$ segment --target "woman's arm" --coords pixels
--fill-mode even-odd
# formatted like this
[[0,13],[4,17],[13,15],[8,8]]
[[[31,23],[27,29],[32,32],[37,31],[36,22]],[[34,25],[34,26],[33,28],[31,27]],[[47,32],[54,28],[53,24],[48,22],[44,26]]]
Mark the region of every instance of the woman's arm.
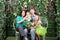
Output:
[[25,17],[21,20],[16,23],[20,23],[24,21],[25,19],[26,21],[26,17],[28,16]]
[[24,21],[25,19],[25,18],[21,20],[16,23],[20,23]]

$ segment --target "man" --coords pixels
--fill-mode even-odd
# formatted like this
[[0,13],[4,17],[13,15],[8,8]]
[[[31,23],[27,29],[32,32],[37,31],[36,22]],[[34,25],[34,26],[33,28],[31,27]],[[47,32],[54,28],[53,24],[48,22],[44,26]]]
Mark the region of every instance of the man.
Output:
[[[31,17],[31,22],[34,23],[34,18],[37,16],[40,17],[38,15],[35,14],[35,11],[33,7],[30,11]],[[33,26],[30,31],[31,35],[31,40],[35,40],[35,30]],[[41,25],[42,23],[40,18],[39,17],[39,20],[38,20]]]
[[[35,11],[32,7],[32,9],[30,9],[31,19],[31,21],[33,24],[35,15]],[[35,31],[34,27],[31,27],[30,34],[31,32],[31,40],[35,40]]]

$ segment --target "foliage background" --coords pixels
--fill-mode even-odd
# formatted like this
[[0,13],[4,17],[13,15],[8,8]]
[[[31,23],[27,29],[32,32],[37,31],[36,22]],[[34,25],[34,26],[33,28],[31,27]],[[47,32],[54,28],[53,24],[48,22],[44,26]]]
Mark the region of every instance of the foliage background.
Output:
[[[14,20],[16,16],[16,14],[17,16],[20,11],[20,7],[21,9],[25,4],[28,8],[29,10],[31,6],[35,6],[34,7],[36,11],[36,14],[37,12],[39,16],[46,17],[48,20],[48,30],[47,28],[48,34],[47,32],[46,37],[57,37],[57,39],[60,38],[60,7],[59,3],[60,5],[60,0],[56,0],[55,5],[55,7],[53,3],[51,6],[52,0],[10,0],[12,1],[8,0],[7,1],[5,0],[0,0],[0,38],[1,40],[4,39],[9,36],[14,36],[15,35],[15,31],[13,25]],[[55,8],[56,5],[56,10]],[[9,2],[8,3],[8,1],[9,1]],[[2,31],[1,32],[1,30],[2,30]],[[49,39],[48,38],[48,40],[49,40]]]

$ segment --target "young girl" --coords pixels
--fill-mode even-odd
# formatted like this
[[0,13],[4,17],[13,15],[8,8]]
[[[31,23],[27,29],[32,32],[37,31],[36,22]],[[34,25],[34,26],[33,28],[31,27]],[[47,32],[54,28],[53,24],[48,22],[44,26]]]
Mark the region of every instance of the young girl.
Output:
[[39,17],[36,15],[34,18],[34,27],[36,28],[37,25],[40,24],[39,21]]
[[31,20],[31,15],[28,11],[26,14],[28,19],[26,20],[29,21]]
[[[36,26],[41,24],[39,22],[39,17],[36,15],[34,18],[34,28],[38,27]],[[36,33],[35,32],[36,36],[36,40],[40,40],[40,38],[38,34]]]
[[36,37],[37,40],[40,40],[40,34],[42,36],[46,34],[46,28],[40,25],[42,24],[38,21],[40,20],[38,16],[36,15],[34,18],[34,25]]

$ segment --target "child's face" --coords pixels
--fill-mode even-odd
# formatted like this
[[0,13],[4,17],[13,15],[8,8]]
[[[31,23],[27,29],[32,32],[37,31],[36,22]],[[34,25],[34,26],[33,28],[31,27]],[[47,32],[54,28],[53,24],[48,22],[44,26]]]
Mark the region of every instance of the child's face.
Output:
[[38,21],[38,16],[35,16],[34,19],[36,21]]
[[28,13],[27,11],[27,15],[30,15],[29,11]]

